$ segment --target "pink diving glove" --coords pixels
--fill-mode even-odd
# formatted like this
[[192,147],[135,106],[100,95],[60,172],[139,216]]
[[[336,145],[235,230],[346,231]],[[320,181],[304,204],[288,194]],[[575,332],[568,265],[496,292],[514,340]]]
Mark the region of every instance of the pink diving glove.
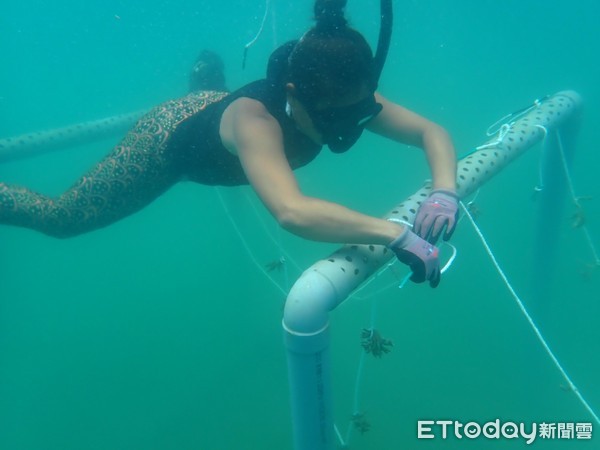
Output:
[[429,281],[431,287],[435,288],[439,284],[440,278],[440,270],[438,256],[438,248],[418,236],[407,227],[400,236],[390,243],[387,247],[394,252],[399,260],[403,263],[409,265],[412,271],[411,281],[418,283]]
[[458,216],[458,202],[459,198],[455,192],[448,190],[438,189],[432,191],[428,198],[422,203],[417,213],[414,223],[413,230],[422,238],[435,245],[445,228],[444,240],[448,240],[454,231]]

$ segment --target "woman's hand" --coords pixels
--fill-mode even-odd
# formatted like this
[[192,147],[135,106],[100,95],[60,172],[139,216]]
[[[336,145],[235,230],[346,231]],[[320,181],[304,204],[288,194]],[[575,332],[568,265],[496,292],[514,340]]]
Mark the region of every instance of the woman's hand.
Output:
[[430,195],[421,205],[417,213],[414,223],[413,229],[419,236],[433,244],[435,244],[445,228],[444,240],[449,240],[454,230],[457,222],[458,214],[458,197],[453,191],[439,189],[432,191]]
[[392,250],[400,261],[410,266],[412,273],[410,280],[417,283],[421,283],[425,281],[429,281],[431,287],[436,288],[440,281],[440,270],[438,256],[439,252],[438,248],[418,236],[407,227],[402,234],[388,245],[388,248]]

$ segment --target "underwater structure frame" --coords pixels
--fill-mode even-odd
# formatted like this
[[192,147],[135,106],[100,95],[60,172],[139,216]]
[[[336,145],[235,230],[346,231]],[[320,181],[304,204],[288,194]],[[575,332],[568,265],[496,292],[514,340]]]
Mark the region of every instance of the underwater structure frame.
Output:
[[[292,287],[286,300],[282,325],[287,355],[293,428],[293,450],[333,450],[336,445],[336,431],[334,421],[331,367],[329,313],[345,301],[352,292],[376,272],[394,256],[385,246],[371,245],[345,245],[326,258],[318,261],[305,271]],[[573,134],[577,131],[581,108],[581,97],[574,91],[563,91],[535,102],[533,106],[520,112],[515,120],[504,124],[499,128],[496,136],[476,149],[458,162],[457,183],[457,192],[460,198],[464,198],[476,190],[524,152],[547,137],[560,133],[558,139],[548,139],[552,147],[544,150],[562,154],[566,150],[558,145],[564,140],[574,141]],[[427,198],[432,188],[427,182],[423,187],[388,212],[383,218],[411,224],[422,201]],[[338,434],[341,445],[346,445]]]

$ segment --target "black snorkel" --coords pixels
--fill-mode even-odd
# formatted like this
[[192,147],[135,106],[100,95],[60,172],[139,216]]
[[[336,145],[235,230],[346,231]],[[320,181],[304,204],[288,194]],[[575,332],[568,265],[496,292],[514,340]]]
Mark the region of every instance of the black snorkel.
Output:
[[321,133],[324,141],[333,153],[342,153],[348,150],[359,138],[368,122],[382,110],[382,106],[375,101],[374,93],[377,88],[379,81],[389,50],[393,26],[393,13],[392,0],[380,0],[380,14],[381,20],[377,48],[372,64],[372,79],[371,86],[373,95],[362,101],[353,108],[330,108],[329,110],[309,112],[314,124]]
[[381,0],[380,5],[380,15],[381,21],[377,47],[375,56],[373,62],[373,74],[375,83],[375,87],[377,87],[388,53],[390,45],[393,26],[393,11],[392,0]]

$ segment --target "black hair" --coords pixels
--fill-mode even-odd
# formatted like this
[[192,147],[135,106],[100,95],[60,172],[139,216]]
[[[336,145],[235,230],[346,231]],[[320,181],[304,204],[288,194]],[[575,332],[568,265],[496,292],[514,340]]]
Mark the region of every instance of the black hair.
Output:
[[347,3],[347,0],[316,0],[314,7],[314,18],[316,22],[315,28],[325,34],[334,33],[340,29],[346,27],[347,23],[344,13],[344,9]]
[[296,86],[298,99],[313,106],[318,101],[333,101],[359,91],[365,85],[371,89],[375,88],[373,53],[365,38],[357,31],[349,27],[344,12],[347,0],[316,0],[314,7],[314,18],[317,22],[299,41],[290,55],[288,63],[288,79]]

